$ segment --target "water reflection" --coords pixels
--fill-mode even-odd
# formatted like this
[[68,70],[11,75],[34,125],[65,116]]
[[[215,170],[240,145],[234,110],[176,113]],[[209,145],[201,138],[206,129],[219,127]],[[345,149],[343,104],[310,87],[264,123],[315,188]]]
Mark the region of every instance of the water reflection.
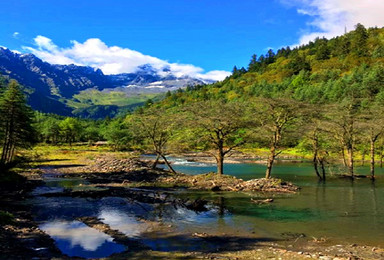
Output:
[[102,209],[97,217],[100,219],[106,224],[107,224],[113,229],[118,230],[123,233],[128,237],[136,237],[147,230],[149,226],[143,222],[139,222],[134,216],[126,214],[126,213],[119,210],[113,209]]
[[[37,221],[45,223],[42,227],[55,238],[61,250],[70,256],[99,257],[108,256],[114,250],[123,250],[121,246],[113,243],[110,237],[73,220],[83,216],[93,216],[99,218],[113,229],[118,230],[130,238],[134,238],[156,250],[168,251],[199,250],[215,248],[214,242],[208,243],[206,238],[202,239],[191,236],[195,233],[205,233],[218,236],[248,236],[254,238],[281,238],[281,233],[303,233],[309,237],[325,237],[338,242],[378,245],[384,245],[384,231],[382,227],[384,223],[384,181],[382,173],[378,173],[377,180],[373,183],[366,179],[352,181],[343,179],[328,178],[326,182],[318,182],[310,165],[292,165],[275,165],[275,176],[293,182],[303,188],[299,194],[232,193],[228,192],[167,191],[172,197],[209,200],[208,211],[199,213],[171,204],[150,204],[134,202],[126,198],[110,197],[99,199],[69,198],[38,198],[33,201]],[[247,164],[228,165],[228,172],[244,179],[260,177],[264,172],[264,166]],[[189,173],[200,173],[208,168],[189,165],[182,162],[174,165],[179,171]],[[263,199],[274,197],[274,202],[269,205],[258,205],[251,202],[250,198]],[[56,181],[49,186],[55,189],[63,187]],[[163,227],[171,227],[157,230],[153,223]],[[62,185],[68,186],[68,181]],[[57,221],[58,217],[64,221]]]
[[78,221],[64,221],[57,220],[40,225],[40,228],[54,238],[59,249],[70,256],[87,257],[105,257],[110,255],[113,253],[121,252],[125,250],[124,246],[114,243],[112,237],[89,227]]

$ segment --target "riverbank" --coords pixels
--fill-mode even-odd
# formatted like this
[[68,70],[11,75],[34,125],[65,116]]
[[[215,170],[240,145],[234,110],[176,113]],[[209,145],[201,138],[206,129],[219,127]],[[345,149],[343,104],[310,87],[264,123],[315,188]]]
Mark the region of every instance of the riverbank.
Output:
[[[228,156],[224,158],[225,163],[234,164],[240,164],[245,162],[255,164],[261,164],[266,165],[269,154],[269,150],[265,149],[246,149],[242,151],[234,151]],[[204,152],[187,152],[183,153],[172,154],[170,155],[178,158],[183,158],[190,162],[195,162],[211,164],[216,164],[216,160],[211,154]],[[280,155],[277,159],[279,162],[283,163],[287,162],[292,163],[296,163],[311,162],[311,156],[306,153],[300,152],[294,149],[288,149]]]
[[[227,191],[251,191],[274,192],[285,192],[292,193],[297,192],[299,188],[291,183],[278,179],[255,179],[247,181],[228,175],[219,175],[212,173],[201,174],[192,176],[180,173],[174,174],[168,171],[161,169],[153,169],[150,162],[144,162],[137,158],[117,158],[111,155],[104,155],[83,161],[84,164],[65,167],[57,166],[55,170],[59,170],[61,177],[71,178],[78,177],[88,180],[93,186],[114,187],[145,187],[158,188],[162,187],[175,188],[186,188],[196,190]],[[52,172],[52,167],[47,169]],[[40,172],[44,175],[45,170]]]
[[[63,150],[61,154],[38,156],[32,165],[34,167],[25,174],[31,179],[42,179],[48,178],[69,179],[80,178],[85,180],[90,184],[80,184],[72,188],[48,196],[54,196],[82,197],[95,200],[108,196],[121,196],[140,203],[161,204],[170,204],[179,208],[189,207],[204,206],[204,201],[195,203],[195,199],[177,199],[167,196],[169,189],[174,190],[181,188],[193,188],[194,184],[204,183],[203,188],[207,190],[224,189],[226,185],[242,183],[240,179],[229,177],[223,177],[227,184],[219,182],[214,174],[201,175],[202,181],[195,176],[174,175],[162,170],[152,170],[146,163],[136,159],[138,154],[132,153],[108,153],[96,151],[82,152],[78,150],[71,151]],[[384,257],[383,250],[379,248],[349,244],[337,245],[333,244],[325,238],[315,238],[292,234],[280,241],[264,241],[255,237],[223,232],[217,233],[208,230],[204,232],[180,233],[175,234],[192,243],[210,243],[218,246],[209,252],[200,250],[163,252],[139,247],[129,252],[117,253],[105,259],[227,259],[310,259],[380,259]],[[31,216],[29,207],[23,209],[28,218],[23,221],[30,227],[23,230],[23,235],[14,236],[17,240],[12,243],[21,246],[0,250],[9,253],[31,250],[23,240],[27,240],[36,233],[48,236],[36,226]],[[66,255],[59,254],[51,238],[50,241],[42,240],[43,246],[37,243],[35,248],[51,248],[50,250],[44,249],[37,250],[41,259],[49,259],[53,257],[60,259],[65,259]],[[17,207],[12,207],[11,201],[17,202],[25,198],[9,196],[12,200],[4,203],[11,206],[6,211],[21,219],[17,212]],[[102,219],[79,219],[90,226],[95,225],[102,230],[103,226],[99,225]],[[118,234],[104,225],[104,231],[109,234]],[[102,190],[84,191],[89,188],[96,188]],[[2,241],[6,241],[7,237],[1,237]],[[165,227],[173,232],[172,227]],[[23,259],[15,254],[15,258]],[[11,227],[10,231],[14,232]]]
[[0,259],[53,259],[51,258],[70,259],[63,255],[56,246],[53,239],[38,227],[37,223],[33,219],[30,206],[21,203],[29,196],[29,194],[34,188],[42,184],[43,182],[21,177],[12,172],[2,173],[15,176],[11,181],[4,181],[4,178],[0,178],[0,216]]

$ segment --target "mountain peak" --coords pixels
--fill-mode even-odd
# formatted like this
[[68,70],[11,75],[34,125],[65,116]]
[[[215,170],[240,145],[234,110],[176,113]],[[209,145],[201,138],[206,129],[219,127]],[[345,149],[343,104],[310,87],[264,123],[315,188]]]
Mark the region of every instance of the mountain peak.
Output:
[[29,103],[35,109],[44,112],[52,112],[64,115],[70,115],[70,109],[61,101],[70,99],[76,94],[88,89],[93,89],[102,90],[106,89],[113,90],[117,89],[131,94],[146,93],[158,93],[175,90],[193,85],[204,84],[205,82],[200,79],[184,76],[178,77],[173,74],[168,65],[160,69],[155,68],[150,64],[145,64],[139,67],[135,73],[126,73],[114,75],[105,75],[100,69],[87,66],[79,66],[74,64],[66,65],[53,65],[43,61],[34,55],[29,53],[21,54],[13,52],[3,46],[0,50],[0,74],[7,76],[12,79],[16,79],[20,84],[30,89]]

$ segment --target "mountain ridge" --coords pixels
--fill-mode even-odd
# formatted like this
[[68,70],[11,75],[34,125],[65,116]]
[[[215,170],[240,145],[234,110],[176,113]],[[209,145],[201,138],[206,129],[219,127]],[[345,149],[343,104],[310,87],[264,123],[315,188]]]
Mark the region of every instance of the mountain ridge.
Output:
[[69,106],[67,101],[72,99],[74,95],[90,89],[109,92],[114,91],[118,91],[124,93],[128,97],[133,95],[160,93],[172,91],[185,87],[215,82],[186,76],[177,77],[169,72],[167,68],[163,68],[160,74],[148,64],[138,67],[136,73],[126,73],[111,75],[105,75],[100,69],[86,66],[80,66],[72,64],[68,65],[63,65],[51,64],[42,60],[31,53],[21,54],[12,51],[4,47],[0,47],[0,74],[9,79],[14,79],[24,86],[28,95],[28,102],[33,109],[47,113],[54,113],[67,116],[72,114],[73,108]]

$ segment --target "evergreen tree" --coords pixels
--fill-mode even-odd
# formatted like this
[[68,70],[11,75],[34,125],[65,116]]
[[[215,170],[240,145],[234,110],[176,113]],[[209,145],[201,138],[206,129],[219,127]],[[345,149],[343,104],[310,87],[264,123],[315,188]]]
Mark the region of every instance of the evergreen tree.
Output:
[[353,48],[352,48],[355,54],[360,57],[364,57],[368,55],[368,47],[367,45],[368,35],[367,31],[363,25],[359,23],[359,24],[356,25],[356,28],[353,35]]
[[36,136],[35,132],[32,126],[33,120],[33,110],[26,104],[26,100],[20,86],[16,81],[12,80],[8,85],[8,87],[4,92],[0,100],[0,125],[2,144],[2,155],[0,161],[2,165],[8,164],[13,160],[15,153],[18,148],[28,148],[35,142]]
[[330,49],[328,47],[326,42],[323,42],[319,44],[315,53],[315,58],[318,60],[326,60],[330,58]]
[[248,66],[248,71],[253,72],[257,72],[259,68],[259,64],[257,60],[257,55],[253,54],[255,55],[252,55],[250,62]]

